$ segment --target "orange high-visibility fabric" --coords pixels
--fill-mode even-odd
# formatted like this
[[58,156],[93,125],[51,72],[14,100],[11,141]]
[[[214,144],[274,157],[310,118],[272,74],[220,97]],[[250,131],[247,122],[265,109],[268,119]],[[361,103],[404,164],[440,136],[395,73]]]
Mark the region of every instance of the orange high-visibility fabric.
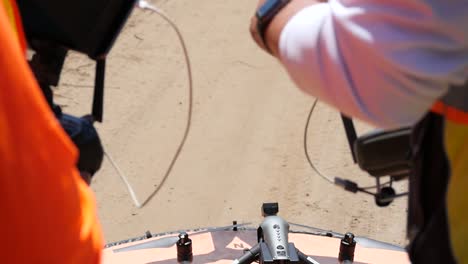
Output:
[[100,262],[103,243],[100,226],[98,222],[94,197],[89,187],[84,183],[75,167],[78,152],[51,112],[26,61],[25,56],[9,18],[3,1],[0,1],[0,157],[0,259],[1,263],[16,263],[79,264],[86,263],[94,264]]
[[448,222],[453,251],[459,264],[468,263],[468,245],[467,241],[468,235],[468,196],[466,193],[466,188],[468,185],[468,125],[454,122],[447,119],[445,123],[444,132],[444,142],[447,155],[450,166],[450,180],[447,192]]
[[449,163],[450,169],[450,181],[448,186],[447,195],[448,219],[451,243],[454,255],[459,263],[468,263],[468,245],[467,241],[468,233],[468,197],[466,194],[466,186],[468,186],[468,113],[454,107],[452,107],[441,102],[438,102],[433,105],[432,111],[444,116],[446,120],[444,128],[444,139],[445,149]]
[[15,1],[13,0],[3,0],[3,3],[8,16],[9,16],[9,20],[11,25],[16,33],[16,35],[21,46],[24,51],[26,51],[27,46],[25,36],[23,30],[21,18]]
[[445,116],[445,118],[455,123],[468,125],[468,113],[451,106],[447,105],[442,102],[438,101],[433,106],[431,110],[432,112]]

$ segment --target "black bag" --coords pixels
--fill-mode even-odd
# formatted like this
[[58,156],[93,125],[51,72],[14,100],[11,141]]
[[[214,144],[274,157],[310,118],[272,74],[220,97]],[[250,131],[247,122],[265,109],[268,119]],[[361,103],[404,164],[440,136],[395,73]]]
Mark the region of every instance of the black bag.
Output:
[[358,164],[360,168],[368,173],[372,176],[377,177],[390,176],[396,180],[404,179],[409,176],[412,164],[411,159],[410,138],[412,127],[406,127],[389,131],[377,130],[367,134],[358,137],[352,119],[342,114],[341,115],[349,145],[354,162]]
[[[99,136],[93,125],[93,121],[102,121],[104,88],[105,58],[115,41],[135,4],[136,0],[84,0],[74,1],[52,0],[17,0],[18,5],[28,43],[36,52],[30,63],[32,69],[49,104],[54,111],[60,123],[80,151],[80,155],[77,166],[79,170],[92,176],[100,168],[103,158],[103,150]],[[62,114],[60,108],[55,106],[53,102],[53,95],[49,86],[57,86],[64,61],[68,50],[74,50],[85,54],[97,61],[94,96],[93,100],[92,115],[85,118],[78,118],[70,115]]]
[[375,131],[359,137],[354,143],[354,151],[357,162],[361,169],[368,172],[371,175],[375,177],[380,177],[388,175],[398,178],[399,177],[406,177],[410,174],[411,168],[410,138],[411,132],[411,128],[403,128],[389,131]]
[[[97,62],[94,93],[92,107],[93,120],[103,122],[103,106],[105,71],[105,57],[109,52],[135,4],[136,0],[84,0],[74,1],[52,0],[17,0],[26,36],[31,47],[37,51],[45,47],[56,46],[62,49],[77,51],[86,54]],[[61,66],[51,74],[60,77]],[[57,58],[56,65],[63,65],[64,55],[63,58]],[[45,77],[36,75],[39,80]],[[49,86],[54,83],[44,83]]]
[[30,44],[40,41],[45,41],[60,44],[66,48],[84,53],[94,59],[104,57],[109,51],[135,4],[136,0],[84,0],[74,1],[52,0],[17,0],[17,2],[21,15],[26,36]]

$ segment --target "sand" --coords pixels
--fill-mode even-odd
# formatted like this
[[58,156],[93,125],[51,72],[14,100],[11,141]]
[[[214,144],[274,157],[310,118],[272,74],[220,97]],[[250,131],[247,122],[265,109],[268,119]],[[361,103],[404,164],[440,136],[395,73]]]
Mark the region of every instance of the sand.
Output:
[[[401,245],[405,244],[407,202],[405,198],[396,201],[387,208],[378,208],[370,195],[349,193],[323,180],[311,169],[304,155],[303,140],[304,127],[313,99],[296,88],[276,61],[259,50],[250,38],[248,24],[257,1],[243,0],[230,1],[210,0],[161,0],[152,2],[165,11],[179,26],[186,39],[192,62],[194,78],[194,107],[192,127],[186,145],[165,184],[149,204],[140,210],[135,207],[118,175],[107,160],[92,184],[106,241],[110,242],[142,235],[147,229],[154,233],[200,227],[229,225],[234,220],[256,224],[261,220],[260,207],[263,202],[280,202],[280,215],[289,221],[341,232],[351,231],[358,235],[366,236]],[[187,116],[188,94],[186,71],[182,52],[176,36],[170,27],[158,15],[135,10],[109,56],[106,85],[104,123],[98,125],[104,146],[126,174],[142,200],[160,183],[181,139]],[[311,121],[308,145],[312,160],[327,176],[353,179],[365,186],[373,183],[373,179],[358,169],[352,160],[338,112],[319,102]],[[84,56],[72,53],[68,58],[56,98],[66,112],[78,115],[89,114],[91,104],[94,63]],[[360,133],[370,130],[368,126],[358,123]],[[406,181],[396,185],[399,191],[407,189]]]

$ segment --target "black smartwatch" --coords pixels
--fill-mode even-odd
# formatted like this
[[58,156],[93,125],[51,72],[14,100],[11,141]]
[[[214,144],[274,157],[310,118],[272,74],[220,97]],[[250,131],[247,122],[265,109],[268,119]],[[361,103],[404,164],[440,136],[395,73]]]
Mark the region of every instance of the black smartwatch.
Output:
[[291,0],[268,0],[256,11],[257,23],[257,30],[266,49],[271,53],[271,49],[268,46],[266,39],[266,31],[269,25],[273,19],[279,12],[282,8],[286,6]]

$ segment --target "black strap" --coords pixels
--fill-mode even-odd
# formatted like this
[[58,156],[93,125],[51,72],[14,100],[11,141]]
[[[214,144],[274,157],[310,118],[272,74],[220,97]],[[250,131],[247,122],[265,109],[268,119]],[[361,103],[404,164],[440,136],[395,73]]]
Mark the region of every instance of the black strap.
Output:
[[408,238],[410,239],[409,254],[412,263],[445,263],[449,264],[456,263],[453,255],[450,236],[450,228],[448,220],[447,205],[447,190],[450,180],[450,169],[449,162],[445,153],[444,138],[444,118],[437,114],[429,113],[414,127],[411,141],[413,154],[413,171],[410,175],[409,186],[410,190],[408,212]]
[[93,99],[92,110],[92,117],[93,115],[95,121],[102,122],[103,118],[103,106],[104,92],[105,74],[105,70],[106,60],[104,57],[103,59],[99,59],[97,60],[95,77],[95,86]]
[[349,146],[351,151],[354,163],[356,163],[357,162],[356,157],[354,151],[354,142],[356,141],[357,137],[357,136],[354,124],[352,119],[348,117],[343,114],[341,114],[341,116],[345,130],[348,141]]
[[34,74],[47,101],[49,105],[52,109],[55,107],[53,101],[53,92],[51,86],[56,86],[58,85],[61,73],[67,53],[66,49],[58,45],[52,43],[36,41],[31,41],[31,44],[35,51],[35,53],[29,63]]

